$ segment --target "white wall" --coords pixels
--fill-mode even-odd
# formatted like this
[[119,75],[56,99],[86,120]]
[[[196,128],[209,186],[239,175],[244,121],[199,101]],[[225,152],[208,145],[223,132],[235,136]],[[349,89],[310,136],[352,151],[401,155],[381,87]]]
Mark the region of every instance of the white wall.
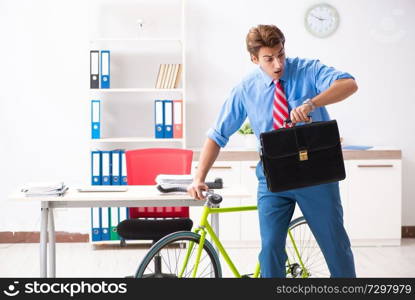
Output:
[[[415,87],[413,79],[415,40],[413,16],[415,12],[415,2],[411,0],[328,0],[340,12],[341,24],[335,35],[327,39],[315,39],[305,31],[303,19],[306,9],[317,1],[308,0],[296,1],[199,0],[189,2],[187,7],[188,101],[188,147],[201,147],[205,132],[212,123],[222,103],[231,89],[253,66],[245,49],[244,39],[249,28],[254,25],[273,23],[280,27],[286,35],[287,55],[318,58],[324,63],[349,72],[355,76],[359,85],[359,92],[346,101],[329,107],[330,114],[338,120],[341,132],[347,143],[394,146],[403,150],[403,225],[415,225],[415,187],[411,184],[415,174],[415,142],[412,115],[415,110]],[[92,18],[87,1],[1,0],[0,5],[0,36],[3,40],[0,47],[0,129],[3,134],[0,150],[1,163],[0,186],[0,231],[33,231],[39,229],[39,207],[37,203],[14,203],[7,200],[7,195],[25,182],[60,178],[69,184],[89,183],[89,45],[88,41]],[[89,211],[84,209],[57,212],[56,229],[73,232],[89,232]],[[242,141],[236,134],[231,140],[229,146],[241,146]],[[167,5],[170,0],[159,0]],[[121,26],[131,26],[125,22]]]

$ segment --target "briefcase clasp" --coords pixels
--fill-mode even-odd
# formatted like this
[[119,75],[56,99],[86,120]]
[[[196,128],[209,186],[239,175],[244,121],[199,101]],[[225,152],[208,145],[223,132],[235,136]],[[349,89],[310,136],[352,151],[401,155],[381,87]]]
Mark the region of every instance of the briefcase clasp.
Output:
[[303,161],[308,160],[308,154],[307,150],[300,150],[299,153],[299,157],[300,161]]

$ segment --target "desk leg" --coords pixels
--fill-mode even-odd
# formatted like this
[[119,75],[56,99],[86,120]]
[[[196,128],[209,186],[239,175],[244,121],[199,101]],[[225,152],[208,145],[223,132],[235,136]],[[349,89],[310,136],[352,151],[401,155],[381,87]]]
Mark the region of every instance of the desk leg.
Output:
[[48,243],[49,249],[49,277],[54,278],[56,277],[56,263],[55,234],[54,219],[53,208],[49,208],[49,214],[48,225],[49,225],[48,229],[49,245]]
[[41,218],[40,239],[40,277],[42,278],[46,278],[47,276],[47,238],[48,216],[48,208],[46,207],[41,207]]
[[[213,231],[215,232],[218,238],[219,238],[219,214],[215,213],[213,214],[211,214],[211,223]],[[213,246],[218,256],[218,258],[220,254],[216,245],[217,244],[213,244]],[[213,266],[211,270],[212,276],[210,277],[214,277],[213,272],[214,274]],[[218,205],[217,207],[219,207]]]
[[[220,235],[219,228],[219,214],[215,213],[213,214],[211,214],[211,220],[212,228],[216,234],[219,239],[219,233]],[[218,249],[215,244],[215,249],[219,256],[219,254]]]

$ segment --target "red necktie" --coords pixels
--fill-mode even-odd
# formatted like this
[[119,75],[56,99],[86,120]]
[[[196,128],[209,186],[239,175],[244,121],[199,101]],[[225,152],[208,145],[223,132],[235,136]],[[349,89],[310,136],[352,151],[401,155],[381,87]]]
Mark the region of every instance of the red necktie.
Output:
[[274,81],[275,85],[275,88],[273,106],[273,128],[276,129],[286,127],[284,128],[291,127],[283,122],[289,117],[287,100],[284,93],[281,83],[277,80]]

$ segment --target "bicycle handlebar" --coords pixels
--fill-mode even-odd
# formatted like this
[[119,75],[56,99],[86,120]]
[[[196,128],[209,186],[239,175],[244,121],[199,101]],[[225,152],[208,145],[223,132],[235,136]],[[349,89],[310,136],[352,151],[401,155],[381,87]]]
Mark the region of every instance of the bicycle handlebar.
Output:
[[[207,200],[211,203],[216,205],[221,203],[222,201],[223,200],[221,195],[215,193],[210,190],[206,190],[208,191],[203,191],[203,193],[207,198]],[[163,193],[180,192],[186,192],[187,194],[187,188],[185,187],[181,187],[179,186],[166,188],[161,186],[162,185],[157,185],[157,189],[161,192]]]

